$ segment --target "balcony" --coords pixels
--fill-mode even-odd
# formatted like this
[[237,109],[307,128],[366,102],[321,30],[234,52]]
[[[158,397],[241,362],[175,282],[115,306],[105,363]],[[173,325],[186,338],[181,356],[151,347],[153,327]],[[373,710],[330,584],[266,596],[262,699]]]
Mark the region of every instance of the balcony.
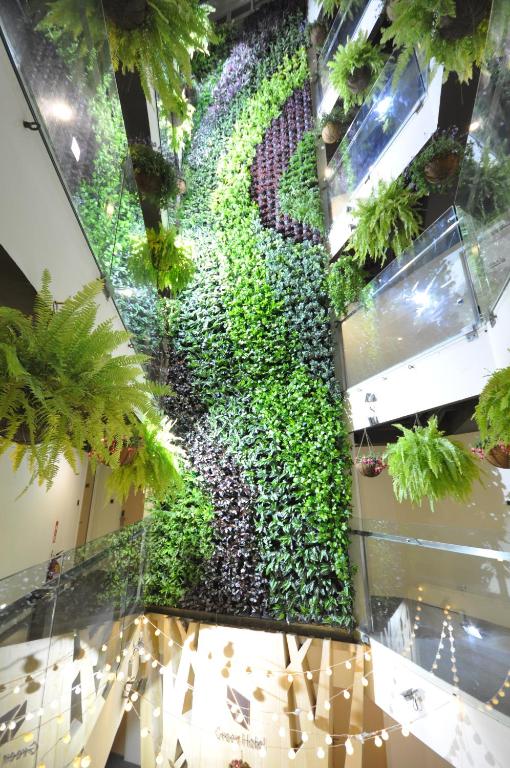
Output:
[[352,386],[449,340],[473,331],[480,319],[475,296],[466,260],[466,251],[454,208],[450,208],[399,257],[389,264],[367,287],[365,302],[357,307],[342,323],[342,336],[347,386]]

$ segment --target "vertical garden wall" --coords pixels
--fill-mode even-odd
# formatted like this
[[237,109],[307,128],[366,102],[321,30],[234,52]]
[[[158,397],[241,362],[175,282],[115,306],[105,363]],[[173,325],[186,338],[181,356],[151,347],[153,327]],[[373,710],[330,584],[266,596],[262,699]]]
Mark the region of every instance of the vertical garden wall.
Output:
[[[155,512],[153,562],[159,576],[151,581],[151,597],[182,607],[301,621],[352,624],[352,602],[347,532],[350,509],[350,464],[342,401],[334,383],[329,315],[324,283],[327,254],[321,242],[311,136],[313,122],[303,14],[297,5],[286,3],[267,6],[218,58],[213,52],[208,72],[202,68],[194,130],[183,160],[188,191],[178,212],[181,233],[193,242],[197,270],[192,284],[179,298],[179,315],[175,330],[168,379],[175,393],[165,404],[188,456],[187,482],[181,495]],[[165,575],[183,557],[186,565],[165,589]],[[295,153],[308,158],[308,175],[300,173]]]

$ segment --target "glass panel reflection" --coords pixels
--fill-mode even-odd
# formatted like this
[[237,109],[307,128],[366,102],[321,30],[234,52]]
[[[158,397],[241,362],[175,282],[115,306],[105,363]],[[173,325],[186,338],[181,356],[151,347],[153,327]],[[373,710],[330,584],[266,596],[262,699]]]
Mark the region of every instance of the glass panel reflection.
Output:
[[372,168],[414,112],[425,95],[426,90],[421,70],[417,58],[413,56],[396,84],[392,83],[395,66],[395,61],[388,62],[373,88],[339,146],[329,164],[326,172],[331,219],[338,217],[348,203],[352,192],[369,176]]
[[464,248],[454,209],[450,208],[399,257],[390,263],[370,284],[364,305],[357,308],[342,324],[342,334],[347,382],[351,386],[455,336],[470,331],[478,320],[477,308],[464,257]]

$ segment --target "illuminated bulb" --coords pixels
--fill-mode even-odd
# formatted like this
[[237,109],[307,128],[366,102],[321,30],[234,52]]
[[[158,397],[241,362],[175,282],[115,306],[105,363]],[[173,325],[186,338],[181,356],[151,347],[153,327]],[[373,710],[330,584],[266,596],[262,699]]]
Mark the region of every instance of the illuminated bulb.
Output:
[[41,706],[37,712],[37,714],[40,718],[44,714],[44,710]]
[[244,718],[242,713],[239,713],[236,717],[236,722],[241,723],[242,723]]
[[158,665],[158,664],[157,660],[153,660],[152,664],[152,668],[156,668]]
[[453,627],[450,623],[448,626],[448,630],[451,631],[453,631]]
[[27,722],[33,719],[34,718],[34,714],[31,712],[27,712],[25,719]]
[[137,618],[134,620],[134,624],[137,625],[139,625],[139,620],[140,622],[139,618]]
[[81,764],[80,762],[81,768],[89,768],[89,767],[91,764],[91,758],[88,754],[81,759]]
[[149,733],[149,729],[146,727],[145,727],[141,729],[140,734],[142,738],[143,738],[147,737]]
[[369,683],[368,679],[364,676],[363,676],[361,680],[363,686],[366,687],[367,687]]
[[444,649],[444,644],[442,643],[440,643],[438,647],[440,650]]
[[50,704],[50,708],[54,710],[58,707],[58,700],[54,699]]
[[101,648],[101,649],[103,652],[107,651],[107,646],[108,648],[107,644],[103,644]]
[[61,724],[63,723],[65,719],[63,714],[61,714],[57,716],[56,721],[57,723]]
[[312,680],[313,678],[312,672],[308,671],[306,674],[306,676],[308,680]]
[[447,627],[448,626],[448,622],[446,621],[447,620],[443,621],[443,627]]
[[116,663],[120,663],[121,659],[121,657],[122,656],[118,655],[116,657]]
[[148,618],[144,616],[143,619],[143,623],[145,626],[148,622]]
[[155,635],[156,637],[160,636],[161,632],[161,631],[159,628],[155,630]]
[[370,661],[371,660],[371,656],[370,652],[365,652],[364,656],[366,661]]
[[421,612],[422,608],[422,606],[417,606],[416,609],[419,612]]
[[388,733],[384,728],[381,732],[381,737],[384,741],[388,741],[389,739],[389,735]]
[[0,732],[2,732],[6,730],[7,726],[5,722],[1,722],[3,723],[0,723]]
[[127,656],[128,652],[127,649],[123,649],[122,654],[123,657]]
[[69,122],[73,118],[74,114],[73,110],[69,104],[64,101],[60,100],[56,100],[51,102],[50,107],[51,114],[58,120],[65,122]]
[[418,629],[418,625],[416,622],[413,626],[414,631],[415,630]]
[[123,637],[123,631],[120,631],[119,636],[120,639],[124,638]]
[[321,747],[319,747],[316,752],[317,758],[322,759],[325,757],[325,752],[323,748]]
[[433,671],[434,670],[438,668],[438,667],[437,663],[434,662],[432,666]]
[[419,592],[423,592],[423,588],[422,586],[418,586],[418,590]]
[[327,734],[325,737],[325,741],[326,745],[332,745],[333,741],[331,735]]
[[20,691],[20,686],[18,685],[17,684],[13,690],[13,693],[16,694],[18,694]]
[[326,675],[328,676],[332,676],[333,672],[331,668],[329,666],[326,670]]
[[346,700],[350,699],[351,695],[349,690],[345,689],[343,692],[343,695]]
[[285,729],[281,726],[278,731],[278,734],[282,739],[285,735]]
[[403,737],[407,738],[410,734],[408,727],[404,726],[402,726],[401,733]]
[[153,716],[156,718],[160,717],[161,711],[160,707],[155,707],[153,711]]
[[313,711],[309,711],[307,715],[307,719],[310,721],[312,721],[314,720],[314,716]]
[[150,653],[147,652],[143,657],[143,661],[144,663],[148,662],[152,658]]
[[420,602],[424,600],[423,599],[420,595],[418,598],[418,602],[419,600]]
[[374,742],[375,746],[379,748],[382,746],[383,742],[379,735],[377,735],[374,740]]
[[117,680],[120,681],[124,680],[125,674],[124,676],[124,672],[120,671],[117,675]]
[[259,750],[259,756],[263,758],[267,755],[267,751],[265,747],[266,746],[261,746]]
[[292,683],[293,681],[293,676],[292,674],[288,674],[287,679],[289,683]]
[[508,681],[505,681],[504,686],[506,688],[510,688],[510,681],[506,680]]
[[68,733],[69,734],[65,734],[63,738],[62,736],[62,741],[65,745],[66,744],[70,743],[71,739],[71,735]]
[[309,736],[307,732],[303,732],[302,735],[302,742],[305,743],[309,740]]
[[44,763],[39,763],[37,767],[38,768],[46,768],[46,764]]
[[74,758],[72,762],[72,768],[80,768],[80,763],[81,761],[79,756],[78,756]]
[[131,694],[131,700],[132,702],[136,702],[138,700],[139,696],[138,691],[137,693],[136,691]]
[[499,701],[497,697],[493,697],[495,698],[492,698],[491,703],[492,701],[492,704],[496,705],[500,702]]
[[111,666],[110,664],[106,664],[104,668],[105,673],[106,672],[109,672],[111,670]]
[[173,645],[173,641],[171,638],[168,642],[168,647],[172,647]]
[[348,670],[352,668],[352,665],[350,661],[346,661],[345,664],[346,669],[348,669]]
[[502,698],[504,698],[506,694],[505,693],[503,690],[501,690],[498,692],[498,696]]
[[29,743],[33,740],[34,736],[35,735],[31,732],[29,732],[25,734],[24,733],[23,740],[25,743]]
[[156,765],[162,765],[163,761],[163,757],[161,753],[159,753],[156,758],[155,763],[156,761]]
[[325,709],[328,711],[331,709],[331,705],[329,701],[327,699],[324,704]]
[[289,760],[293,760],[296,758],[296,754],[294,750],[294,749],[290,748],[288,752],[288,756]]
[[127,701],[125,704],[125,711],[131,711],[133,707],[131,701]]
[[354,749],[351,741],[349,737],[345,742],[345,746],[346,752],[348,755],[353,755],[354,753]]
[[272,716],[272,721],[275,722],[278,720],[278,715],[275,713],[273,713]]

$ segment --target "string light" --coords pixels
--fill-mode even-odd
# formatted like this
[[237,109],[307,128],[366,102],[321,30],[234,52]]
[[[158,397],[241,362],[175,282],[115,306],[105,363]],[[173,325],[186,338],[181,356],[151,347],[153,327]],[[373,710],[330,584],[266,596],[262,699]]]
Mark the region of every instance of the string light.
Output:
[[293,682],[293,678],[294,679],[292,674],[288,674],[287,677],[288,682],[291,683]]
[[369,682],[367,678],[368,677],[362,676],[361,681],[363,686],[366,687],[369,685]]
[[160,752],[156,757],[155,761],[156,763],[156,765],[162,765],[163,763],[163,756]]
[[375,746],[379,748],[383,745],[383,742],[380,736],[378,735],[376,735],[374,741]]
[[309,711],[307,715],[307,719],[310,721],[312,721],[314,720],[314,716],[313,711]]
[[387,741],[389,740],[389,736],[388,732],[384,729],[383,729],[380,734],[381,738],[385,741]]
[[304,743],[308,742],[309,738],[309,736],[307,732],[305,731],[306,732],[302,732],[301,739],[303,743]]
[[152,714],[153,714],[153,717],[157,718],[160,716],[161,712],[161,711],[160,707],[155,707]]
[[146,738],[149,734],[149,729],[146,727],[145,727],[141,729],[140,734],[141,738]]
[[288,752],[288,756],[289,760],[294,760],[296,757],[296,752],[291,747]]
[[326,674],[327,676],[331,676],[333,675],[333,671],[330,666],[326,670]]
[[311,671],[307,671],[306,674],[306,676],[308,680],[312,680],[313,679],[313,675]]
[[89,755],[85,755],[81,760],[80,764],[81,768],[88,768],[91,764],[91,758]]
[[333,740],[331,736],[332,735],[327,734],[325,737],[325,741],[326,745],[331,745],[333,744]]
[[352,742],[350,738],[349,737],[346,741],[344,747],[345,745],[346,752],[349,756],[354,754],[354,750]]
[[34,736],[33,732],[28,732],[24,734],[23,739],[23,740],[25,743],[29,743],[33,740]]
[[401,733],[404,738],[405,738],[409,737],[410,733],[409,728],[403,725],[401,728]]
[[331,709],[331,705],[328,699],[324,703],[324,708],[329,711]]
[[68,733],[62,737],[62,741],[65,745],[66,744],[70,743],[71,739],[71,735]]
[[350,691],[348,689],[344,689],[343,691],[343,695],[346,700],[350,699],[351,697]]
[[317,758],[319,759],[323,759],[325,756],[325,752],[323,748],[322,747],[318,747],[316,753]]
[[279,731],[278,729],[278,734],[280,738],[283,738],[285,735],[285,730],[283,726],[280,726]]

